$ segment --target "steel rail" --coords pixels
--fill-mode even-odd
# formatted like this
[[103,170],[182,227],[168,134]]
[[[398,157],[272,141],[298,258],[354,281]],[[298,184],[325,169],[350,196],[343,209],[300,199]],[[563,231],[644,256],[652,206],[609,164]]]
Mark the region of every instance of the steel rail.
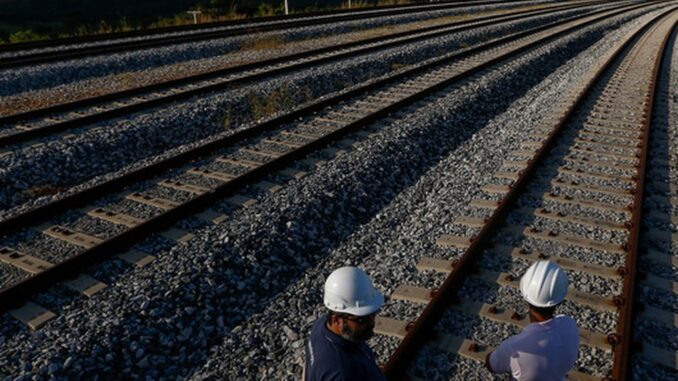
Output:
[[116,39],[150,36],[169,33],[184,32],[222,27],[228,27],[241,26],[250,30],[257,30],[256,24],[279,21],[291,21],[315,17],[329,16],[363,12],[371,12],[389,10],[393,9],[398,10],[428,6],[432,9],[441,8],[449,5],[466,6],[489,5],[516,2],[500,0],[471,2],[455,0],[451,1],[441,1],[434,5],[423,1],[411,4],[402,4],[368,7],[356,9],[342,9],[326,11],[320,11],[295,14],[270,16],[205,23],[194,25],[183,25],[141,30],[109,33],[103,34],[24,42],[10,43],[0,45],[0,53],[24,50],[58,47],[69,44],[75,44],[101,42]]
[[[321,25],[337,22],[341,22],[409,13],[431,12],[429,9],[414,12],[408,9],[402,10],[398,9],[364,14],[349,14],[336,16],[330,19],[312,20],[305,19],[274,24],[261,25],[254,28],[247,26],[238,29],[213,31],[184,35],[158,37],[153,39],[138,41],[127,41],[114,44],[72,48],[56,51],[39,52],[10,57],[0,58],[0,69],[12,69],[25,66],[46,63],[51,63],[70,59],[130,51],[177,44],[245,35],[278,30],[282,28],[294,28]],[[451,8],[452,9],[468,7],[468,4],[461,4],[457,2],[447,4],[439,9]]]
[[[18,215],[0,221],[0,232],[12,232],[20,230],[26,225],[31,225],[33,221],[46,218],[81,202],[78,198],[94,197],[95,194],[105,193],[107,189],[121,186],[126,183],[128,177],[133,181],[152,172],[158,172],[218,149],[223,146],[230,145],[274,128],[302,116],[343,101],[352,97],[375,89],[388,83],[392,83],[423,72],[455,60],[459,60],[472,55],[549,28],[570,22],[572,20],[561,20],[556,22],[511,35],[476,46],[427,63],[369,84],[363,85],[329,98],[312,103],[306,106],[244,130],[238,131],[233,134],[199,146],[192,150],[175,155],[143,168],[137,169],[123,176],[109,180],[53,202],[37,207]],[[619,10],[607,16],[602,16],[590,22],[589,25],[608,17],[612,17],[637,8]]]
[[[152,233],[161,231],[187,215],[191,215],[209,205],[231,194],[243,186],[260,179],[267,174],[296,160],[338,138],[416,102],[450,85],[454,82],[568,34],[623,12],[619,11],[597,17],[585,16],[588,20],[574,24],[504,53],[410,96],[371,113],[307,145],[292,151],[190,200],[137,225],[31,277],[0,291],[0,312],[12,308],[33,294],[77,274],[84,268],[109,257]],[[244,131],[203,145],[193,150],[179,154],[152,165],[94,186],[83,191],[9,219],[0,222],[0,231],[16,231],[42,222],[57,212],[72,207],[77,207],[101,195],[114,193],[123,186],[158,175],[163,170],[173,168],[226,147],[263,132],[277,129],[281,125],[321,109],[400,81],[438,67],[525,37],[533,32],[526,32],[502,38],[434,62],[397,74],[386,80],[369,84],[266,122]]]
[[637,262],[642,223],[642,211],[649,142],[655,91],[657,81],[665,50],[671,35],[676,32],[677,23],[672,26],[672,32],[667,34],[661,44],[658,54],[654,61],[651,79],[649,86],[649,96],[647,100],[642,130],[643,137],[641,151],[639,156],[637,188],[631,210],[632,214],[628,244],[628,254],[625,261],[625,273],[622,291],[623,295],[622,305],[620,311],[615,340],[618,344],[614,347],[613,366],[610,381],[622,381],[630,379],[630,356],[632,348],[632,335],[634,316],[636,279],[637,275]]
[[[248,82],[276,75],[280,75],[333,61],[420,41],[452,33],[456,33],[506,22],[582,7],[599,3],[595,1],[580,5],[567,5],[541,10],[522,11],[505,15],[483,17],[468,21],[452,23],[382,36],[273,58],[154,84],[29,111],[0,117],[0,126],[56,114],[116,101],[170,88],[259,69],[291,61],[372,44],[387,41],[381,45],[373,47],[367,46],[360,49],[319,58],[312,61],[299,63],[213,84],[150,100],[144,101],[95,114],[80,117],[38,128],[0,136],[0,148],[39,137],[61,132],[88,124],[138,111],[171,102],[187,99],[200,94],[240,86]],[[401,39],[397,41],[387,42],[392,39]]]
[[450,304],[454,302],[457,293],[483,251],[489,248],[496,231],[501,227],[510,210],[526,188],[529,181],[536,175],[537,167],[543,160],[550,149],[555,146],[555,140],[594,85],[604,74],[639,38],[664,17],[676,9],[671,9],[658,16],[639,30],[628,40],[614,52],[587,84],[574,103],[563,115],[558,121],[556,126],[519,177],[512,185],[491,216],[478,234],[473,237],[469,247],[460,258],[456,260],[452,270],[443,283],[432,296],[431,300],[415,321],[410,324],[406,335],[390,357],[383,369],[386,376],[389,380],[401,380],[406,379],[406,369],[415,357],[417,353],[434,335],[434,327]]

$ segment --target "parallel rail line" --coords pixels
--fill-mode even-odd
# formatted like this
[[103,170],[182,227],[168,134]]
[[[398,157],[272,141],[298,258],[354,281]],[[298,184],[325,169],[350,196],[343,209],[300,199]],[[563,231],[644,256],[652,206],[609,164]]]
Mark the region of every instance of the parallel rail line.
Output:
[[[552,114],[541,128],[511,156],[518,159],[504,161],[504,169],[494,174],[499,184],[489,184],[481,188],[488,198],[471,200],[470,209],[485,210],[484,217],[474,215],[457,217],[454,223],[481,230],[473,236],[444,235],[437,240],[438,246],[458,249],[462,254],[454,260],[422,258],[416,268],[421,271],[432,270],[449,274],[442,285],[434,290],[405,285],[395,288],[392,298],[427,304],[422,313],[412,323],[380,317],[375,330],[379,333],[403,338],[384,368],[389,380],[403,379],[422,346],[429,345],[480,362],[493,350],[492,346],[436,330],[436,325],[447,310],[453,310],[505,324],[523,326],[529,323],[527,317],[506,309],[460,298],[459,293],[464,281],[471,276],[502,287],[519,287],[515,275],[496,273],[479,268],[480,255],[503,255],[530,261],[548,258],[544,253],[496,243],[494,239],[501,233],[558,246],[568,251],[580,248],[608,253],[613,256],[623,256],[623,266],[614,268],[557,256],[552,258],[566,269],[622,282],[622,294],[612,298],[570,289],[568,301],[597,310],[618,313],[616,331],[606,333],[580,329],[581,345],[612,351],[612,369],[606,380],[630,380],[630,358],[635,301],[634,290],[638,287],[637,264],[651,117],[656,80],[666,44],[678,23],[678,11],[673,7],[630,34],[595,64],[587,78],[583,78],[556,103]],[[593,239],[566,231],[543,230],[509,222],[509,213],[624,233],[623,238]],[[570,204],[599,212],[599,217],[562,213],[547,207],[520,206],[519,200],[526,195],[543,200],[543,205]],[[677,357],[675,353],[643,342],[642,355],[650,361],[674,369]],[[671,328],[678,321],[672,312],[646,306],[642,316]],[[649,275],[641,284],[675,292],[676,283]],[[572,370],[567,379],[582,380],[598,380],[604,378]],[[600,193],[628,201],[628,206],[600,200]],[[672,263],[665,253],[649,253],[662,263]],[[551,193],[530,189],[546,183],[551,185]],[[580,192],[578,196],[559,195],[567,187]],[[614,213],[625,216],[622,223],[609,216]],[[594,184],[601,181],[607,185],[602,188]],[[576,179],[565,182],[562,177]]]
[[[233,26],[233,29],[221,30],[196,31],[190,34],[159,36],[144,40],[115,42],[105,45],[101,45],[67,48],[57,51],[33,52],[27,51],[21,55],[23,49],[62,47],[66,41],[58,40],[54,42],[37,42],[24,45],[14,45],[0,46],[0,52],[9,51],[18,53],[20,55],[0,58],[0,69],[12,69],[30,65],[56,62],[71,59],[151,48],[176,44],[193,42],[259,33],[286,28],[294,28],[319,25],[377,17],[384,17],[407,13],[428,12],[435,10],[463,8],[470,6],[499,4],[503,2],[489,1],[473,3],[448,2],[432,5],[402,5],[387,9],[380,9],[368,12],[362,11],[341,12],[337,14],[329,13],[329,16],[318,19],[317,15],[311,16],[298,16],[275,18],[269,19],[274,23],[254,24],[242,21],[211,24],[209,28],[224,26]],[[114,38],[120,38],[124,36],[109,36],[105,35],[72,39],[69,43],[77,43],[110,41]],[[159,33],[166,33],[197,29],[180,27],[167,32],[131,33],[123,37],[155,36]]]
[[[197,31],[219,27],[248,26],[254,29],[260,23],[276,21],[290,21],[308,18],[346,14],[361,12],[370,12],[394,9],[409,9],[428,5],[429,4],[403,4],[362,8],[358,10],[354,9],[347,9],[296,14],[232,20],[194,25],[184,25],[134,31],[117,32],[95,35],[72,37],[53,40],[44,40],[14,43],[0,45],[0,53],[21,50],[56,47],[69,44],[76,44],[107,41],[109,40],[148,36],[188,31]],[[463,2],[466,6],[498,4],[503,1],[480,1],[478,2]],[[450,4],[462,5],[460,1],[441,1],[434,6],[446,6]]]
[[[24,253],[11,247],[0,248],[0,259],[7,264],[29,271],[31,276],[0,291],[0,308],[3,312],[15,307],[10,313],[36,329],[55,314],[29,302],[18,307],[37,292],[80,274],[85,268],[117,253],[123,253],[134,243],[169,228],[176,222],[229,197],[237,204],[247,206],[251,201],[238,194],[246,185],[254,184],[275,171],[301,161],[310,154],[402,109],[475,73],[519,56],[560,38],[623,13],[623,11],[609,11],[605,14],[591,15],[500,38],[396,74],[389,78],[353,89],[227,137],[216,140],[159,162],[0,222],[0,231],[17,232],[37,227],[43,234],[82,249],[79,253],[59,263],[50,263],[32,253]],[[92,217],[123,227],[124,231],[109,238],[98,237],[49,221],[61,213],[70,210],[79,210]],[[94,206],[97,198],[114,194],[118,198],[156,208],[157,214],[145,219],[112,210],[105,206]],[[159,189],[171,189],[189,196],[183,202],[157,197],[147,192],[125,191],[124,188],[136,184],[153,184]],[[89,296],[106,286],[92,278],[82,275],[67,285]],[[206,218],[215,222],[224,219],[218,212],[208,210]],[[125,257],[134,257],[133,261],[148,261],[142,253],[128,252]],[[258,183],[270,191],[278,189],[274,184]],[[171,235],[181,237],[184,233],[175,231]],[[166,175],[168,169],[175,174]]]
[[432,38],[517,20],[523,17],[532,17],[591,5],[588,3],[584,5],[567,5],[539,11],[522,11],[507,15],[483,17],[465,22],[458,22],[412,31],[398,33],[345,44],[298,53],[191,76],[118,92],[7,116],[0,117],[0,126],[15,126],[6,129],[6,133],[0,133],[0,148],[26,142],[106,120],[157,107],[224,89],[230,90],[278,75],[285,74],[334,61],[372,53],[376,51],[414,43]]

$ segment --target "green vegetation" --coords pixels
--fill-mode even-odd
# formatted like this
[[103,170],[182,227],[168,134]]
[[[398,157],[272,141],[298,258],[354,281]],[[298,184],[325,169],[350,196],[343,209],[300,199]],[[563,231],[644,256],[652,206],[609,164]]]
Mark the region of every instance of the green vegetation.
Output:
[[392,63],[391,66],[391,71],[395,72],[396,71],[400,70],[410,65],[406,63]]
[[37,185],[31,188],[24,190],[22,194],[24,200],[32,200],[39,197],[48,196],[56,194],[64,190],[57,186],[45,184],[46,185]]
[[39,34],[29,29],[27,30],[18,31],[10,35],[8,39],[10,43],[24,42],[42,40],[49,39],[49,35]]
[[281,47],[285,44],[285,40],[279,36],[272,37],[255,37],[251,39],[244,42],[240,49],[241,51],[256,50],[269,50]]
[[[251,118],[254,120],[258,120],[272,115],[278,112],[289,110],[297,103],[296,100],[307,95],[306,91],[295,92],[291,91],[287,86],[272,90],[266,94],[259,95],[251,93],[247,96],[250,107]],[[309,99],[300,99],[301,102],[305,102]]]
[[270,117],[279,112],[288,111],[292,109],[297,105],[305,103],[314,99],[313,91],[307,87],[296,88],[292,89],[286,85],[263,94],[251,92],[246,95],[244,101],[246,111],[238,113],[234,112],[234,106],[229,104],[223,111],[221,119],[222,126],[226,131],[235,128],[244,123]]

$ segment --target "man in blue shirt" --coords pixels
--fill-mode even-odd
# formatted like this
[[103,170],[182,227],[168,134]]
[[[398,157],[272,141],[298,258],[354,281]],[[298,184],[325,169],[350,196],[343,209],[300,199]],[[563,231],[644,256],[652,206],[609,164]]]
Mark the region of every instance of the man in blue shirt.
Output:
[[375,355],[365,342],[374,335],[375,318],[384,301],[383,294],[374,288],[368,276],[360,269],[353,267],[343,267],[334,271],[326,280],[324,291],[324,303],[328,310],[327,315],[317,320],[314,324],[306,348],[306,359],[303,381],[387,381],[376,363]]

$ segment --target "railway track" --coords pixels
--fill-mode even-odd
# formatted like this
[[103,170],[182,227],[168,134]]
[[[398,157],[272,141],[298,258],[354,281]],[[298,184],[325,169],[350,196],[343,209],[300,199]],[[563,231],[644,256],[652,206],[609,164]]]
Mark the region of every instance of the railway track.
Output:
[[[510,5],[510,2],[490,1],[468,3],[448,2],[434,4],[393,6],[386,9],[332,13],[305,15],[275,18],[260,22],[246,22],[242,21],[219,23],[198,29],[194,27],[184,27],[174,28],[169,31],[154,31],[145,33],[133,32],[122,35],[84,37],[50,42],[38,42],[0,46],[0,69],[14,69],[30,65],[35,65],[93,56],[118,53],[164,46],[259,33],[268,31],[321,25],[378,17],[385,17],[399,15],[487,5],[504,4]],[[69,44],[85,45],[70,47]]]
[[[0,297],[3,310],[14,308],[38,291],[77,276],[76,280],[67,282],[67,286],[89,297],[104,288],[104,284],[81,273],[87,266],[120,252],[125,260],[141,265],[151,260],[148,254],[125,251],[135,242],[152,234],[171,228],[175,222],[188,216],[195,216],[216,224],[228,217],[218,211],[204,210],[216,201],[228,197],[234,205],[247,207],[254,201],[241,193],[245,185],[254,184],[265,193],[281,189],[279,184],[260,181],[267,175],[282,168],[281,176],[289,178],[303,175],[302,171],[289,168],[293,164],[312,167],[316,163],[304,159],[307,155],[331,144],[349,144],[340,140],[358,130],[460,80],[480,71],[519,56],[589,26],[593,26],[623,12],[616,10],[600,14],[587,16],[503,37],[396,74],[386,79],[359,87],[227,137],[212,142],[14,217],[0,222],[0,229],[5,232],[18,232],[17,236],[5,239],[1,258],[6,268],[20,269],[26,273],[22,280],[4,285]],[[54,316],[52,312],[28,302],[10,314],[36,329]],[[64,252],[53,253],[30,250],[33,241],[58,243]],[[115,234],[102,234],[100,230],[84,231],[82,219],[93,220],[115,230]],[[181,242],[191,236],[188,232],[172,229],[163,234]],[[331,147],[325,150],[330,155],[341,154],[337,148]]]
[[[83,127],[107,120],[154,108],[166,106],[174,102],[185,100],[218,91],[238,89],[272,77],[337,61],[375,53],[382,50],[415,43],[442,36],[519,20],[523,18],[548,15],[557,12],[582,8],[596,3],[557,6],[549,9],[521,11],[504,15],[483,17],[463,22],[456,22],[420,30],[399,33],[331,47],[317,49],[215,71],[81,100],[39,109],[17,114],[0,117],[0,126],[4,127],[0,132],[0,149],[16,144],[32,145],[37,143],[37,139]],[[5,150],[3,154],[10,154],[12,150]]]
[[[412,323],[380,316],[377,320],[375,332],[403,339],[386,364],[385,372],[390,380],[402,379],[410,370],[409,379],[427,379],[426,370],[414,365],[423,348],[431,348],[481,362],[504,337],[488,336],[462,322],[484,321],[516,330],[530,323],[523,307],[504,303],[501,299],[516,300],[519,278],[532,261],[550,258],[569,271],[572,286],[562,309],[575,316],[580,327],[580,353],[597,354],[603,361],[602,369],[575,369],[567,375],[571,380],[629,380],[634,319],[648,320],[668,331],[677,328],[675,310],[644,306],[642,313],[636,309],[636,292],[640,286],[675,294],[676,283],[651,273],[637,274],[639,260],[675,267],[676,260],[647,244],[641,249],[641,238],[664,247],[678,241],[672,231],[655,228],[643,231],[643,225],[657,226],[653,219],[665,220],[666,216],[656,210],[676,209],[676,186],[666,177],[646,176],[647,167],[668,165],[658,159],[648,161],[653,103],[658,72],[667,42],[676,31],[678,12],[673,8],[630,34],[592,68],[588,77],[583,78],[558,101],[540,129],[504,162],[492,181],[483,187],[483,197],[471,201],[466,215],[455,217],[454,223],[462,232],[438,237],[436,244],[447,249],[451,258],[420,258],[416,270],[449,274],[440,286],[433,289],[401,284],[391,295],[393,299],[427,305]],[[652,363],[676,370],[677,352],[656,346],[649,337],[635,337],[641,341],[637,355]],[[596,323],[582,317],[599,314],[615,317],[611,323]],[[580,289],[592,278],[603,279],[604,286],[591,291]],[[661,206],[651,213],[645,213],[642,204],[654,198]],[[444,330],[449,326],[464,327],[462,335]],[[484,286],[485,293],[470,291]],[[649,185],[654,192],[645,193]]]
[[[71,44],[77,44],[106,41],[110,40],[158,35],[180,32],[187,32],[205,30],[219,27],[256,25],[260,23],[283,20],[288,21],[312,17],[325,16],[335,16],[339,14],[356,13],[356,10],[345,9],[347,10],[339,10],[319,12],[313,12],[283,16],[274,16],[224,21],[205,24],[173,26],[146,30],[120,32],[64,38],[53,40],[42,40],[16,43],[4,44],[0,46],[0,53],[24,50],[32,50],[40,48],[48,48]],[[409,4],[405,5],[396,5],[380,7],[363,8],[359,11],[377,11],[397,8],[414,7],[421,6],[416,4]],[[450,2],[441,2],[445,4],[437,4],[445,6]],[[494,2],[483,2],[486,4],[491,4]]]

